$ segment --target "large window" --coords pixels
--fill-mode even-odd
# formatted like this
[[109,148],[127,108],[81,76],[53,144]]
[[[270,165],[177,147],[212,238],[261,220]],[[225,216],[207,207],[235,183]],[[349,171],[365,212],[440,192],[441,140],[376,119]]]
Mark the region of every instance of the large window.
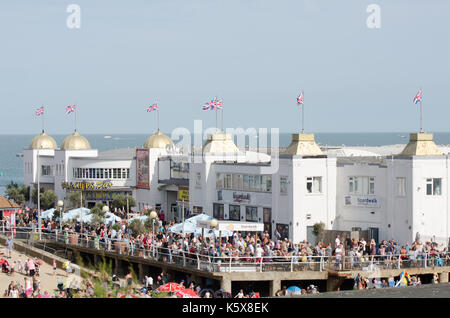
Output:
[[441,195],[441,187],[442,179],[440,178],[430,178],[426,179],[426,194],[429,195]]
[[308,193],[322,193],[322,177],[307,177],[306,187]]
[[357,176],[351,176],[353,177],[349,177],[349,194],[364,195],[371,195],[375,194],[375,178],[373,177]]
[[[130,168],[115,168],[111,169],[103,168],[73,168],[73,177],[81,179],[112,179],[110,178],[119,179],[130,179]],[[62,172],[63,166],[60,167],[60,172]]]
[[272,192],[272,177],[269,175],[248,175],[240,174],[220,173],[216,173],[216,188],[221,189],[241,191],[268,192]]
[[397,196],[406,196],[406,178],[402,177],[398,177],[397,179],[396,177],[397,189]]
[[229,220],[238,221],[240,221],[240,206],[238,205],[229,205]]
[[257,207],[251,206],[246,206],[246,221],[253,222],[258,222],[258,218]]

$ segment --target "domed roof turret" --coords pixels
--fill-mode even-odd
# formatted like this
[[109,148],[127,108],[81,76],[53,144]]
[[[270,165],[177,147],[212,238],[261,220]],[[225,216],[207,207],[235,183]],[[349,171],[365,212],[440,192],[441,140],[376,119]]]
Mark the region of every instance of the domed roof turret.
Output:
[[63,141],[60,148],[62,150],[86,150],[91,149],[91,147],[89,141],[83,136],[81,136],[75,129],[74,133],[66,137]]
[[30,149],[55,149],[57,148],[57,144],[55,140],[50,136],[46,134],[45,133],[43,129],[41,133],[33,138],[29,146]]
[[147,139],[144,144],[144,148],[159,148],[166,149],[167,146],[171,147],[174,145],[172,140],[167,136],[160,132],[159,128],[158,131]]

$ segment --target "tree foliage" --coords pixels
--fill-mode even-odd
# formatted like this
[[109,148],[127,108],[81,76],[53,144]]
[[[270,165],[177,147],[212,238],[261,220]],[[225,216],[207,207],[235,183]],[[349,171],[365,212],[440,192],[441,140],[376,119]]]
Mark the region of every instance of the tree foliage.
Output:
[[[46,210],[51,208],[55,206],[55,203],[57,198],[56,193],[52,190],[44,190],[42,187],[40,190],[40,208]],[[32,199],[33,203],[37,205],[37,189],[33,189]]]
[[30,200],[29,195],[30,187],[28,186],[22,185],[20,186],[16,183],[12,181],[7,185],[6,186],[6,193],[8,198],[18,204],[21,204],[26,202]]
[[[76,191],[78,192],[70,192],[66,194],[66,204],[67,204],[66,208],[69,210],[77,208],[80,208],[80,192]],[[85,206],[86,204],[86,200],[85,195],[86,194],[82,193],[82,206]]]
[[128,205],[130,209],[136,206],[136,203],[133,197],[129,195],[117,194],[118,195],[114,195],[113,200],[111,204],[113,208],[122,209],[126,209],[127,205],[127,197],[128,199]]
[[146,228],[141,220],[137,219],[134,219],[129,225],[129,227],[133,232],[135,235],[139,235],[145,233],[146,233]]

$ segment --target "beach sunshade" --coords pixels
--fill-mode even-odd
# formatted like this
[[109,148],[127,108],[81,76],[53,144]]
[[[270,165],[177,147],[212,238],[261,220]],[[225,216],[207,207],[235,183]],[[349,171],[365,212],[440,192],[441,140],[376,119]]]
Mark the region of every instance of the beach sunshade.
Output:
[[184,289],[175,293],[175,295],[181,298],[199,298],[198,293],[191,289]]
[[185,287],[181,285],[176,283],[171,282],[169,283],[164,285],[158,288],[159,291],[162,292],[176,292],[185,289]]
[[51,209],[41,212],[41,218],[44,219],[52,219],[53,217],[53,215],[55,210],[56,209],[52,208]]
[[286,289],[292,294],[301,294],[301,288],[300,288],[296,286],[290,286],[290,287]]

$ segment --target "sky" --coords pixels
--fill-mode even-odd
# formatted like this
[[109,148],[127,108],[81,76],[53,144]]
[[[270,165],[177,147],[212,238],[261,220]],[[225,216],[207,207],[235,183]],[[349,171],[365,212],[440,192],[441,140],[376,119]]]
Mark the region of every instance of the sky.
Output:
[[[223,98],[225,127],[279,128],[281,132],[296,132],[301,124],[300,110],[296,103],[296,97],[303,89],[305,98],[305,132],[414,132],[419,130],[419,106],[411,103],[419,88],[423,89],[423,126],[426,131],[450,131],[448,121],[450,114],[448,91],[450,87],[450,0],[344,0],[135,0],[131,1],[97,0],[20,0],[0,2],[0,107],[2,114],[0,134],[35,134],[41,130],[42,119],[34,115],[40,105],[45,106],[45,131],[50,134],[70,134],[74,128],[74,115],[65,115],[65,106],[77,104],[77,129],[82,134],[153,133],[157,124],[155,112],[146,113],[147,105],[159,100],[161,130],[168,132],[179,126],[193,129],[194,120],[203,120],[203,127],[215,126],[215,112],[202,111],[202,104],[215,96]],[[72,3],[80,6],[80,28],[67,28],[67,8]],[[380,7],[380,28],[369,28],[366,21],[371,14],[367,9],[372,3]]]

